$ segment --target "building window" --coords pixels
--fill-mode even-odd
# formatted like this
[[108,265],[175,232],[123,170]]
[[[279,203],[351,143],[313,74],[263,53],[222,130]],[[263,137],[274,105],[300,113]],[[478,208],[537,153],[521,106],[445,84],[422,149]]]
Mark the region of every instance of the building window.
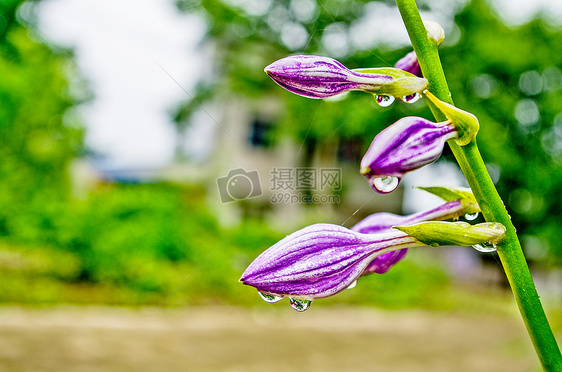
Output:
[[269,122],[264,121],[260,119],[254,119],[250,126],[250,132],[249,141],[254,147],[258,147],[267,148],[271,147],[273,143],[273,125]]

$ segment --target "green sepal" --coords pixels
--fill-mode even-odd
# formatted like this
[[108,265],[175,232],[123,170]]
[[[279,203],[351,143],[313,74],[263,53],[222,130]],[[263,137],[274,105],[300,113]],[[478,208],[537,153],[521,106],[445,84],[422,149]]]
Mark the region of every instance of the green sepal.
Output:
[[429,187],[416,187],[419,189],[423,190],[439,197],[445,201],[448,202],[456,200],[461,200],[463,204],[463,208],[467,214],[472,214],[477,212],[481,212],[481,210],[474,195],[473,194],[470,188],[456,187],[434,186]]
[[395,226],[394,228],[406,233],[424,244],[435,247],[444,245],[451,246],[471,246],[484,243],[495,244],[500,243],[505,234],[506,228],[502,224],[495,222],[488,222],[475,225],[471,225],[465,222],[451,222],[436,221],[432,222],[423,222],[418,224],[407,226]]
[[380,95],[388,95],[396,97],[402,97],[411,95],[422,91],[426,88],[428,83],[427,79],[418,77],[406,71],[400,69],[388,67],[382,68],[363,68],[351,70],[358,73],[371,74],[384,75],[392,77],[394,79],[387,84],[384,84],[374,91],[366,90],[369,92]]
[[466,146],[475,139],[479,129],[479,122],[475,115],[440,100],[427,90],[423,91],[424,96],[428,98],[430,102],[442,112],[451,122],[455,126],[459,133],[458,138],[454,141],[461,146]]
[[352,69],[353,72],[368,74],[386,75],[396,79],[406,77],[417,77],[417,76],[407,71],[391,67],[383,67],[379,68],[364,68]]

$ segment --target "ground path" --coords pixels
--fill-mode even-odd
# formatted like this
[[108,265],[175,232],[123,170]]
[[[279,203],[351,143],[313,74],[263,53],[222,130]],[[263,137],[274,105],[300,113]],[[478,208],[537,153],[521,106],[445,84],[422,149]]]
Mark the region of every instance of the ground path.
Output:
[[58,307],[43,309],[30,309],[15,307],[0,308],[0,370],[5,371],[321,371],[480,371],[536,371],[538,366],[521,321],[515,317],[461,315],[420,311],[389,312],[370,308],[312,308],[304,313],[296,313],[286,304],[277,304],[267,308],[246,309],[233,307],[204,307],[169,310],[150,308],[136,310],[104,307]]

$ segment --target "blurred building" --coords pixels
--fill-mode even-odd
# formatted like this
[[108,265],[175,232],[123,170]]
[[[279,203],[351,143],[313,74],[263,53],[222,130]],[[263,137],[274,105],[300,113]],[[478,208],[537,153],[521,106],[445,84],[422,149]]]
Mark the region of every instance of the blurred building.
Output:
[[[214,102],[215,112],[201,117],[216,128],[212,137],[213,151],[201,167],[208,170],[209,203],[220,211],[219,217],[224,224],[235,224],[245,217],[263,218],[274,227],[290,228],[302,226],[306,221],[315,220],[343,224],[349,226],[369,214],[379,211],[402,212],[402,190],[383,196],[374,193],[363,176],[359,174],[356,158],[360,157],[361,145],[339,141],[336,136],[331,144],[310,146],[276,134],[280,132],[277,127],[280,113],[284,109],[278,101],[271,97],[252,99],[232,95],[221,98],[219,102]],[[216,120],[211,116],[216,115]]]

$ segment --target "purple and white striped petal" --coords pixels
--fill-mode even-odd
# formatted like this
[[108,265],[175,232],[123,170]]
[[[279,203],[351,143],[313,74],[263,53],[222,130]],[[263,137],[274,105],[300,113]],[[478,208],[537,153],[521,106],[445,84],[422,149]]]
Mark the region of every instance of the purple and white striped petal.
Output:
[[359,277],[370,262],[376,257],[391,251],[421,244],[403,232],[394,231],[382,234],[361,234],[337,225],[325,224],[316,224],[300,230],[288,236],[265,251],[252,262],[240,279],[242,283],[255,287],[260,292],[277,296],[289,296],[294,299],[309,300],[331,296],[346,289]]
[[383,274],[387,272],[390,268],[402,260],[406,255],[409,249],[406,248],[386,253],[373,259],[365,269],[361,275],[366,275],[374,273],[379,274]]
[[325,98],[334,96],[338,94],[352,90],[376,90],[385,84],[394,81],[392,77],[380,74],[361,73],[352,71],[344,66],[339,62],[331,58],[326,57],[303,55],[285,57],[271,64],[265,68],[265,72],[280,86],[296,94],[311,98]]
[[[373,141],[361,162],[361,173],[367,177],[371,186],[376,192],[386,193],[394,190],[405,173],[417,169],[438,159],[442,152],[446,141],[457,137],[457,129],[448,122],[440,123],[435,123],[419,117],[407,117],[401,119],[378,134]],[[381,180],[386,183],[392,187],[381,186]]]
[[[448,202],[435,208],[430,209],[413,214],[404,216],[383,212],[370,215],[352,227],[350,230],[365,234],[384,233],[393,231],[392,226],[406,226],[426,221],[438,221],[445,220],[460,216],[466,213],[464,209],[464,203],[460,200]],[[408,249],[406,248],[400,250],[389,252],[374,258],[364,271],[363,275],[374,273],[381,274],[385,273],[394,265],[404,258]]]
[[414,75],[419,77],[423,77],[419,63],[416,53],[413,51],[404,56],[404,57],[397,61],[394,67],[408,72]]

